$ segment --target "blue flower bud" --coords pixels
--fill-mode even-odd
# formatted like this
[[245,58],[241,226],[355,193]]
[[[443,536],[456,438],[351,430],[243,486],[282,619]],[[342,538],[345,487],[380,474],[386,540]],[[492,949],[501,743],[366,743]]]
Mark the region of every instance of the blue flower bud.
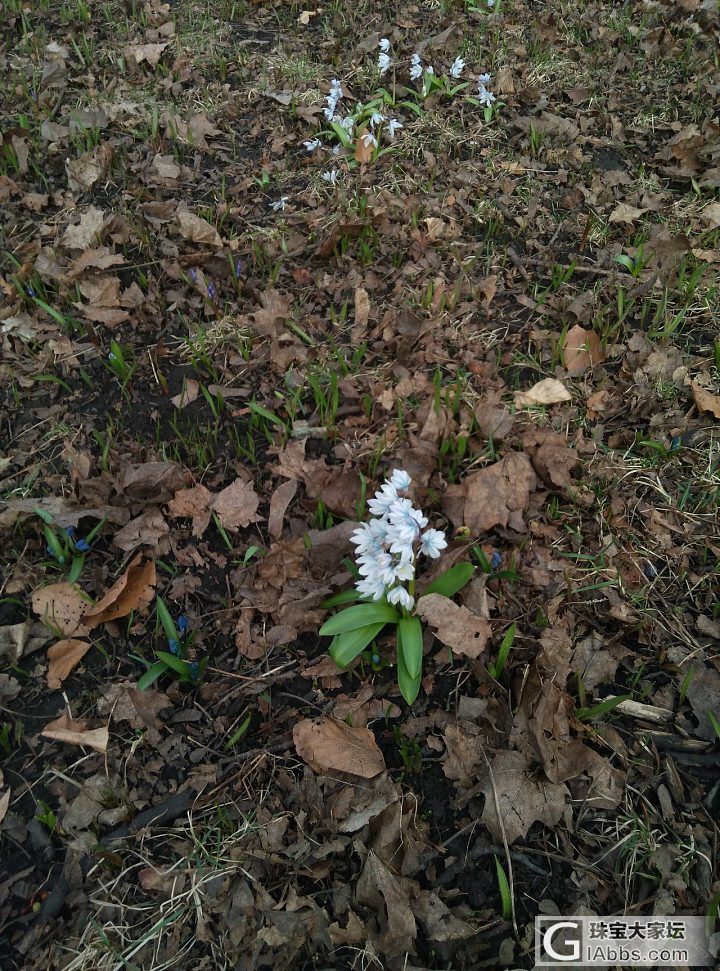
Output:
[[240,278],[243,266],[241,259],[238,257],[235,263],[235,269],[234,267],[235,276],[238,280]]
[[492,554],[490,562],[491,568],[494,571],[498,569],[502,563],[503,559],[502,554],[495,550]]
[[78,551],[83,553],[88,552],[91,548],[89,543],[84,539],[80,539],[75,542],[75,547]]
[[209,299],[212,300],[216,299],[217,293],[216,288],[212,282],[208,282],[207,287],[207,294]]
[[645,576],[648,580],[652,580],[656,578],[658,574],[657,570],[651,562],[646,560],[643,564],[643,572]]
[[380,663],[380,658],[379,654],[375,653],[373,653],[371,657],[371,659],[372,663],[376,665]]
[[31,285],[27,285],[26,290],[28,296],[33,297],[35,296],[35,292]]
[[179,615],[177,622],[177,626],[180,634],[184,636],[187,632],[189,626],[187,618],[183,615]]
[[175,655],[175,656],[179,654],[179,645],[177,640],[173,638],[168,640],[168,647],[171,654]]
[[191,680],[196,681],[199,676],[199,666],[196,661],[188,662],[188,667]]
[[195,268],[191,268],[190,271],[190,278],[193,283],[197,283],[197,272]]
[[677,435],[672,438],[670,450],[675,451],[679,450],[681,446],[681,436]]
[[74,536],[74,531],[75,533],[74,527],[70,526],[65,528],[65,533],[68,538],[72,539]]

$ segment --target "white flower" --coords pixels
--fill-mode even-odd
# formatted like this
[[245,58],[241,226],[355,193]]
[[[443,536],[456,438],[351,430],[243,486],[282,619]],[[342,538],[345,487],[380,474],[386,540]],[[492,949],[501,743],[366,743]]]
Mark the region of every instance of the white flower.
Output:
[[388,518],[391,528],[387,531],[392,541],[390,546],[391,552],[403,553],[406,548],[411,546],[420,531],[428,525],[428,521],[421,511],[413,507],[411,501],[406,498],[397,498],[391,505],[388,512]]
[[484,106],[489,106],[496,101],[496,96],[482,85],[479,85],[478,96],[479,103]]
[[321,173],[322,180],[334,186],[336,184],[339,173],[338,170],[332,170]]
[[434,68],[430,65],[428,65],[425,69],[425,73],[430,75],[434,75]]
[[396,131],[405,127],[399,121],[395,119],[390,119],[387,125],[387,133],[390,139],[393,140],[395,135]]
[[422,534],[420,552],[431,558],[438,558],[441,554],[442,550],[447,547],[447,541],[443,532],[435,529],[428,529]]
[[414,599],[403,586],[396,586],[387,593],[387,599],[389,603],[399,605],[409,611],[414,607]]
[[391,484],[398,492],[407,490],[411,484],[411,476],[404,470],[395,469],[389,479]]
[[366,132],[362,137],[363,143],[366,148],[372,146],[373,148],[377,148],[378,144],[377,138],[370,132]]
[[423,76],[423,70],[420,57],[416,52],[411,58],[411,63],[410,76],[411,80],[416,80]]
[[385,120],[385,116],[378,112],[373,112],[370,118],[370,126],[374,127],[379,124],[380,124]]
[[333,102],[324,109],[324,115],[327,121],[330,122],[334,119],[336,104],[337,103]]
[[337,79],[332,79],[330,83],[331,85],[331,95],[337,100],[343,97],[343,94],[340,81]]
[[354,119],[349,116],[340,121],[340,126],[346,130],[351,135],[354,127]]
[[379,47],[382,52],[386,54],[390,51],[390,41],[386,38],[382,38],[379,42]]
[[491,9],[493,8],[495,4],[495,0],[487,0],[487,6],[490,10]]
[[401,559],[394,567],[394,579],[404,582],[409,581],[414,579],[415,571],[415,567],[411,560],[407,559]]
[[484,73],[479,76],[478,81],[479,86],[483,86],[484,87],[490,83],[491,79],[491,73]]
[[450,69],[450,76],[455,79],[459,78],[465,66],[465,62],[462,57],[458,56],[454,61]]
[[342,150],[342,145],[338,144],[333,147],[332,154],[335,156],[341,155],[340,154]]
[[286,204],[289,200],[289,197],[283,195],[280,199],[270,204],[271,209],[275,212],[284,210]]
[[385,585],[382,581],[375,579],[366,579],[356,582],[355,587],[362,596],[366,597],[370,597],[374,600],[379,600],[385,595]]
[[368,510],[375,516],[385,516],[393,505],[398,499],[397,491],[394,485],[387,480],[376,493],[374,498],[368,501]]
[[388,54],[381,52],[378,56],[378,61],[377,65],[380,72],[381,76],[387,72],[391,65],[391,60]]

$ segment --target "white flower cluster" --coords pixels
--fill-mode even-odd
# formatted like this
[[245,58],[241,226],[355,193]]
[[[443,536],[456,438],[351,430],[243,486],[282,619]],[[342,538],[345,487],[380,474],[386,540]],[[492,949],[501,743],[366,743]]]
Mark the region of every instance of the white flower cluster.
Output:
[[496,96],[485,87],[489,84],[491,77],[490,73],[483,73],[478,79],[478,99],[481,105],[485,106],[489,106],[496,101]]
[[414,508],[410,499],[399,495],[409,488],[412,480],[406,471],[394,470],[391,476],[368,503],[368,507],[374,518],[357,528],[351,536],[351,541],[356,547],[357,562],[362,579],[355,584],[360,595],[378,600],[385,596],[387,601],[409,610],[414,607],[414,597],[403,584],[414,581],[417,555],[438,558],[447,544],[444,533],[436,529],[424,529],[429,522],[419,509]]
[[328,122],[331,122],[334,118],[338,102],[343,96],[342,89],[340,83],[336,78],[331,81],[331,88],[329,93],[325,98],[327,106],[324,110],[324,115]]

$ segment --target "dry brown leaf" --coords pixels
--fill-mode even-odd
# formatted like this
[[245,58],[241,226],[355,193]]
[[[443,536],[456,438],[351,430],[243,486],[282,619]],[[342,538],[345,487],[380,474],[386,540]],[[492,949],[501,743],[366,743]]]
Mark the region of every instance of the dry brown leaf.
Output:
[[203,244],[219,247],[223,245],[222,240],[217,230],[204,219],[190,212],[186,209],[177,209],[177,220],[181,235],[187,240]]
[[580,458],[577,451],[569,448],[564,437],[554,432],[546,430],[528,432],[523,438],[523,445],[532,462],[533,467],[538,474],[548,485],[566,488],[572,486],[571,470],[579,464]]
[[271,497],[269,514],[268,519],[268,532],[272,539],[279,539],[282,534],[283,524],[286,511],[297,490],[297,480],[289,479],[279,485]]
[[491,633],[490,625],[483,619],[475,616],[466,607],[458,605],[448,598],[437,593],[431,593],[418,599],[415,612],[435,629],[435,636],[443,643],[451,648],[455,654],[475,659],[484,651]]
[[711,228],[716,228],[720,227],[720,202],[714,202],[704,207],[700,214],[700,218],[705,224]]
[[86,722],[73,720],[65,711],[59,718],[50,723],[42,730],[41,735],[45,737],[70,744],[85,746],[102,753],[106,753],[109,737],[109,732],[107,727],[95,729],[88,729]]
[[174,406],[179,409],[182,409],[197,399],[199,392],[200,383],[192,379],[185,379],[182,390],[179,394],[175,395],[171,400]]
[[365,328],[368,322],[370,310],[370,302],[367,290],[359,286],[355,291],[355,326],[359,328]]
[[[11,790],[8,788],[0,793],[0,824],[3,820],[4,819],[8,809],[10,800]],[[2,781],[2,773],[0,773],[0,781]]]
[[169,527],[160,511],[156,507],[147,510],[129,522],[113,536],[112,544],[126,552],[131,552],[141,546],[151,547],[154,553],[165,553],[169,547],[168,541],[162,542],[169,534]]
[[84,620],[84,615],[90,605],[87,599],[82,596],[78,588],[64,581],[40,588],[32,593],[32,609],[46,624],[65,637],[71,637],[76,634],[85,635],[91,629]]
[[564,365],[569,372],[579,373],[601,362],[604,358],[599,337],[595,331],[587,330],[580,325],[576,325],[566,333],[562,351]]
[[296,750],[300,756],[315,772],[341,771],[367,779],[373,778],[385,770],[384,758],[372,732],[366,728],[354,728],[331,717],[318,720],[303,719],[294,725],[293,738]]
[[85,655],[92,645],[88,642],[73,638],[69,638],[57,642],[48,649],[48,655],[49,665],[47,675],[48,688],[59,689],[61,684],[68,676]]
[[[467,477],[460,487],[451,486],[446,491],[446,510],[455,526],[467,526],[475,536],[496,526],[509,527],[518,531],[524,531],[523,513],[527,506],[531,492],[535,487],[537,480],[527,455],[512,450],[500,461]],[[451,503],[460,499],[459,508]]]
[[621,223],[634,224],[644,213],[648,211],[646,208],[637,208],[624,202],[620,202],[610,215],[608,219],[609,223]]
[[557,378],[545,378],[526,391],[519,391],[514,393],[514,401],[517,408],[536,405],[547,405],[571,400],[571,396],[567,389]]
[[204,485],[199,485],[192,488],[179,490],[168,504],[168,510],[171,516],[175,517],[192,518],[193,524],[192,534],[198,538],[203,534],[210,521],[210,507],[213,500],[213,495]]
[[238,478],[213,498],[211,505],[212,510],[216,513],[223,527],[228,530],[235,530],[246,527],[252,522],[257,521],[256,513],[259,503],[259,498],[254,489],[252,482],[245,482]]
[[[550,827],[555,827],[564,815],[569,824],[570,793],[566,785],[550,783],[529,766],[527,757],[522,752],[507,750],[496,754],[492,760],[492,777],[488,772],[479,783],[478,790],[486,797],[481,821],[487,826],[495,842],[501,843],[504,833],[509,844],[526,835],[533,823],[539,821]],[[499,820],[496,805],[496,797],[500,810]]]
[[720,396],[711,393],[694,381],[692,387],[693,398],[696,406],[700,412],[710,412],[715,418],[720,419]]
[[357,882],[356,891],[358,903],[367,908],[376,916],[380,926],[380,933],[373,942],[373,948],[386,957],[392,958],[415,951],[414,941],[417,935],[417,927],[406,886],[410,882],[395,875],[392,871],[374,852],[369,851],[362,872]]
[[0,659],[6,659],[10,664],[14,664],[22,657],[28,655],[43,647],[52,638],[46,628],[40,623],[28,620],[18,624],[0,626]]
[[82,621],[91,630],[105,623],[128,615],[153,599],[155,595],[156,575],[155,563],[151,561],[141,562],[142,557],[139,553],[130,564],[125,572],[93,608],[83,615]]
[[168,46],[170,42],[163,42],[161,43],[148,43],[140,45],[129,45],[125,48],[124,53],[125,58],[134,68],[144,61],[147,62],[149,66],[154,67],[158,64],[164,51]]
[[167,502],[187,483],[188,475],[179,464],[172,462],[148,462],[135,465],[126,464],[117,477],[115,485],[119,493],[124,494],[131,500],[153,502]]
[[372,159],[373,151],[372,141],[365,137],[370,134],[367,128],[363,128],[357,134],[354,159],[359,163],[363,164],[368,162]]
[[105,216],[104,212],[91,205],[87,211],[80,216],[79,224],[67,227],[61,241],[64,247],[71,249],[80,249],[84,251],[92,246],[98,239],[103,227]]
[[104,143],[92,152],[83,155],[76,159],[65,159],[65,168],[70,191],[75,194],[86,192],[97,182],[108,175],[112,160],[112,147]]

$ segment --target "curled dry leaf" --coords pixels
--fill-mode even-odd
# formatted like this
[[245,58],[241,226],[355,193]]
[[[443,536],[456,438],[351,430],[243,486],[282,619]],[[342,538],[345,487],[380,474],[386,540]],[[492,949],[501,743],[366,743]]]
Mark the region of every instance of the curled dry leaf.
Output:
[[527,391],[519,391],[514,394],[514,400],[516,408],[538,405],[547,405],[571,400],[571,396],[567,389],[557,378],[546,378],[537,383]]
[[696,382],[692,382],[692,387],[693,399],[699,411],[712,413],[716,419],[720,419],[720,396],[710,393]]
[[213,498],[212,494],[203,484],[191,488],[179,490],[168,504],[168,510],[173,517],[183,517],[192,518],[192,532],[194,536],[199,537],[203,534],[209,523],[210,517],[210,506]]
[[341,771],[367,779],[373,778],[385,770],[384,758],[372,732],[366,728],[355,728],[329,716],[320,720],[303,719],[294,726],[293,737],[296,750],[302,759],[316,772]]
[[282,534],[283,523],[286,511],[296,492],[298,484],[296,480],[289,479],[279,485],[271,497],[269,514],[268,519],[268,530],[270,537],[276,540],[280,538]]
[[30,654],[44,646],[50,638],[49,631],[39,623],[28,620],[19,624],[0,626],[0,659],[5,659],[11,664],[16,663],[21,657]]
[[417,599],[416,613],[434,628],[436,636],[441,642],[452,648],[455,654],[475,659],[484,651],[491,633],[491,628],[487,621],[474,615],[466,607],[458,605],[448,598],[436,593],[432,593]]
[[65,711],[59,718],[50,723],[42,730],[41,736],[70,744],[85,746],[102,753],[106,753],[109,736],[109,732],[107,727],[88,729],[86,721],[74,720]]
[[91,628],[84,620],[83,616],[90,605],[88,601],[81,593],[78,588],[64,581],[40,588],[32,593],[32,608],[45,624],[65,637],[71,637],[76,634],[86,635]]
[[579,325],[575,325],[565,336],[562,352],[564,365],[569,372],[579,373],[601,362],[604,358],[599,337],[595,331],[587,330]]
[[156,575],[155,563],[151,561],[141,562],[141,556],[138,554],[124,573],[94,607],[83,615],[82,622],[91,630],[105,623],[128,615],[153,599],[155,595]]
[[48,649],[49,668],[47,674],[48,687],[52,689],[59,689],[61,684],[68,676],[85,655],[92,645],[88,642],[74,638],[69,638],[57,642]]
[[187,240],[199,243],[218,247],[222,247],[222,240],[216,229],[204,219],[190,212],[186,209],[179,209],[177,213],[177,220],[181,235]]

